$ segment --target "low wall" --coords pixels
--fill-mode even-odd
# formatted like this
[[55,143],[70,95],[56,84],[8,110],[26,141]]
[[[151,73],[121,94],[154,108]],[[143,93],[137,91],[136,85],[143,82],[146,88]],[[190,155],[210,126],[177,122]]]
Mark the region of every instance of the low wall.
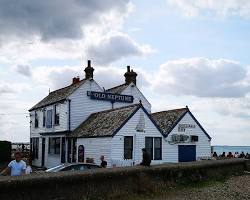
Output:
[[28,175],[20,177],[0,177],[0,199],[27,200],[33,199],[40,200],[47,200],[52,199],[56,200],[83,199],[116,199],[128,195],[126,194],[147,192],[148,193],[156,191],[160,188],[168,190],[168,186],[175,184],[184,184],[199,181],[213,179],[221,179],[231,175],[240,174],[246,169],[246,160],[242,159],[229,159],[231,160],[209,161],[204,161],[189,163],[167,164],[148,167],[137,166],[133,167],[106,169],[99,169],[91,171],[81,172],[46,173],[39,175]]

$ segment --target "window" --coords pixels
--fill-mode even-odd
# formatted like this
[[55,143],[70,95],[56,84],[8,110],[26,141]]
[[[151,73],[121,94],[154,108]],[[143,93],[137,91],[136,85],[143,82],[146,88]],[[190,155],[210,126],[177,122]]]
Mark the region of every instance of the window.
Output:
[[124,139],[124,159],[132,159],[133,157],[133,136],[125,136]]
[[147,152],[150,156],[151,159],[154,160],[162,160],[162,138],[158,137],[146,137],[145,140],[145,148]]
[[158,138],[154,138],[154,160],[162,160],[162,140],[159,136]]
[[48,153],[51,154],[60,154],[60,137],[56,137],[58,138],[49,138],[49,146]]
[[37,112],[35,110],[35,128],[37,128],[39,123],[38,116]]
[[151,137],[146,137],[145,140],[145,147],[146,151],[150,156],[151,160],[153,160],[153,138]]
[[54,107],[54,123],[55,125],[59,125],[59,114],[58,107],[56,104]]
[[84,146],[83,145],[79,145],[78,148],[78,162],[84,162]]
[[46,121],[46,110],[44,108],[43,113],[43,127],[45,127]]
[[52,110],[48,110],[47,113],[46,127],[47,128],[51,128],[52,126]]
[[38,155],[39,143],[39,138],[31,138],[31,144],[32,156],[32,160],[37,159],[38,159]]

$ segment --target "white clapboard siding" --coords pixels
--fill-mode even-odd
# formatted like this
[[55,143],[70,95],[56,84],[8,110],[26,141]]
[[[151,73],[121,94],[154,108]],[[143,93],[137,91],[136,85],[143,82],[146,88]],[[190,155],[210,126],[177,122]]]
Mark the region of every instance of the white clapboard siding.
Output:
[[38,159],[36,159],[32,160],[32,165],[37,166],[41,166],[42,150],[41,152],[42,146],[42,141],[41,137],[33,137],[35,138],[39,138],[39,142],[38,155]]
[[48,168],[51,168],[57,166],[61,164],[61,159],[60,154],[52,155],[54,154],[47,154],[47,158],[45,166]]
[[[168,141],[164,142],[165,145],[163,153],[164,159],[167,162],[178,162],[178,145],[196,145],[196,157],[198,161],[200,156],[201,157],[210,157],[211,155],[211,146],[209,138],[207,137],[203,131],[193,119],[188,112],[175,127],[171,132],[166,139]],[[196,135],[199,137],[198,142],[181,143],[175,144],[169,144],[168,140],[169,141],[171,141],[171,138],[173,134],[181,134],[192,135]],[[184,132],[178,132],[178,124],[195,124],[195,128],[190,129],[186,129],[186,131]]]
[[[45,167],[50,168],[54,167],[61,164],[61,158],[62,144],[62,137],[65,137],[62,135],[58,135],[56,136],[51,135],[44,137],[45,139],[45,164],[44,162]],[[48,153],[49,145],[49,138],[53,138],[55,137],[59,137],[61,138],[60,141],[61,139],[60,146],[60,154],[50,154]]]
[[142,104],[146,110],[150,113],[151,113],[151,105],[145,97],[138,88],[137,86],[132,83],[133,84],[131,84],[120,94],[127,95],[132,95],[134,97],[134,101],[133,103],[135,104],[140,102],[141,99]]
[[100,165],[101,161],[100,162],[100,157],[102,154],[107,162],[109,168],[111,165],[111,137],[101,137],[97,138],[78,138],[77,141],[77,150],[80,144],[84,146],[84,158],[86,162],[86,158],[93,158],[95,163],[95,164]]
[[71,123],[71,130],[73,130],[79,126],[82,122],[86,120],[88,116],[92,113],[98,112],[104,110],[110,109],[112,108],[112,104],[111,103],[107,101],[93,100],[88,96],[87,95],[87,91],[94,91],[103,92],[103,91],[100,87],[94,80],[92,81],[87,80],[87,81],[72,94],[68,97],[71,101],[71,106],[70,111],[71,109],[71,115],[70,119]]
[[[112,159],[114,163],[118,163],[120,162],[123,167],[124,163],[123,161],[124,159],[124,136],[132,136],[134,137],[133,146],[134,146],[133,150],[133,158],[131,161],[138,165],[142,160],[142,150],[145,146],[145,137],[162,137],[162,135],[158,129],[156,128],[152,122],[144,112],[142,109],[139,109],[134,115],[121,129],[112,139],[112,144],[111,153]],[[139,124],[141,112],[144,114],[145,123],[145,127],[144,132],[138,132],[136,129],[138,122]],[[152,161],[152,164],[156,164],[161,163],[164,161]],[[128,167],[130,165],[129,161],[126,161],[125,163],[128,163]],[[162,140],[163,142],[163,137]]]
[[[67,101],[62,102],[64,103],[57,103],[52,105],[46,106],[40,109],[35,110],[30,112],[31,116],[31,134],[34,134],[48,132],[53,132],[66,131],[68,128],[68,105]],[[50,128],[43,127],[43,109],[48,110],[52,110],[53,113],[53,109],[54,105],[57,105],[57,109],[59,113],[59,125],[54,125],[54,112],[52,115],[52,127]],[[38,126],[39,127],[35,128],[35,111],[37,112],[38,118]]]

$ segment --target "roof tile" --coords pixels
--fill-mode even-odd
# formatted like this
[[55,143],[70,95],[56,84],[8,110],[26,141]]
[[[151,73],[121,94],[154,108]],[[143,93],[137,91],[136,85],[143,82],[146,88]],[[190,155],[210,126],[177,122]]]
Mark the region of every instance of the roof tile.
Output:
[[84,122],[69,135],[69,137],[97,137],[112,136],[118,128],[120,128],[129,118],[140,106],[140,104],[134,104],[124,107],[117,108],[115,109],[107,110],[91,114]]
[[153,113],[151,115],[154,120],[159,127],[161,128],[164,133],[164,134],[168,134],[172,129],[173,127],[176,123],[183,115],[185,113],[188,111],[188,108],[179,108],[181,109],[177,109],[164,111]]
[[83,84],[85,83],[86,79],[82,79],[79,83],[72,84],[68,86],[54,91],[49,93],[49,95],[47,96],[34,106],[28,111],[30,111],[46,106],[60,101],[64,100],[77,89]]

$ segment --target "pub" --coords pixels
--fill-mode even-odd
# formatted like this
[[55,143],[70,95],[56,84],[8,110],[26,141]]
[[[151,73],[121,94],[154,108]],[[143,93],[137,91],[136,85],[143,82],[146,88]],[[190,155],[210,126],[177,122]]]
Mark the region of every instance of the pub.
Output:
[[133,166],[139,164],[142,160],[142,149],[145,148],[152,160],[152,164],[170,163],[194,161],[204,159],[209,159],[211,150],[211,138],[191,112],[187,106],[159,112],[152,113],[150,103],[136,84],[137,74],[129,65],[124,75],[125,79],[124,83],[106,90],[94,80],[94,69],[91,65],[90,59],[84,71],[84,80],[78,77],[74,77],[71,84],[67,86],[51,92],[29,110],[31,119],[30,128],[30,139],[33,161],[33,165],[48,168],[53,167],[62,163],[83,162],[90,160],[100,165],[100,156],[104,155],[109,167]]

